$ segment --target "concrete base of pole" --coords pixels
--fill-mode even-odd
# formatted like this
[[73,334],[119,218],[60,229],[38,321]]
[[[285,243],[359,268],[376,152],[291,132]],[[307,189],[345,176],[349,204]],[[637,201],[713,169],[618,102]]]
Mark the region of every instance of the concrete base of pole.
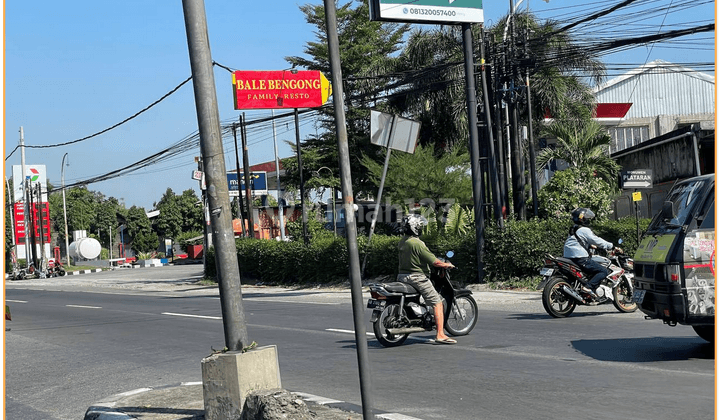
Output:
[[203,394],[206,420],[219,420],[240,418],[246,397],[253,391],[282,388],[276,346],[272,345],[258,348],[244,353],[236,351],[214,354],[202,360]]

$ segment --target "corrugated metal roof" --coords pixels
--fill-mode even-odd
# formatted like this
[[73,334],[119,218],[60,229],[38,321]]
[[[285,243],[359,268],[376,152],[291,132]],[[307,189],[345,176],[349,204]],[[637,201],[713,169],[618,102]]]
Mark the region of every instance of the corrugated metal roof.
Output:
[[625,118],[652,117],[660,115],[683,115],[715,112],[714,77],[680,66],[660,60],[657,60],[631,71],[600,86],[595,89],[596,100],[600,103],[611,102],[629,102],[634,103]]

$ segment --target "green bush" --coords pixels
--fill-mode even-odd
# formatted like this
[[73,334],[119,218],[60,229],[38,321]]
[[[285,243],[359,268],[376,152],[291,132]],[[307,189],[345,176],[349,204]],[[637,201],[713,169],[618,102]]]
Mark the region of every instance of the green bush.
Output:
[[[318,235],[307,246],[301,241],[282,242],[271,240],[243,238],[236,240],[238,261],[243,279],[270,283],[291,284],[326,283],[347,279],[349,263],[346,238]],[[491,224],[486,227],[484,238],[484,282],[496,283],[529,284],[538,280],[538,272],[544,262],[544,257],[547,253],[560,256],[571,225],[569,218],[556,219],[535,219],[527,221],[507,220],[503,229]],[[478,275],[475,229],[464,233],[439,233],[434,236],[422,238],[436,256],[443,257],[448,250],[455,254],[450,261],[458,268],[452,272],[453,280],[463,283],[476,283]],[[366,236],[357,238],[361,264],[367,252],[365,278],[396,275],[398,263],[397,245],[401,236],[374,235],[370,248],[366,249]],[[633,255],[637,247],[637,229],[635,218],[626,218],[618,221],[605,221],[592,225],[596,234],[616,244],[619,237],[624,240],[623,247],[628,254]],[[214,278],[216,274],[214,252],[212,247],[208,252],[206,277]],[[643,231],[649,223],[649,219],[639,221]]]

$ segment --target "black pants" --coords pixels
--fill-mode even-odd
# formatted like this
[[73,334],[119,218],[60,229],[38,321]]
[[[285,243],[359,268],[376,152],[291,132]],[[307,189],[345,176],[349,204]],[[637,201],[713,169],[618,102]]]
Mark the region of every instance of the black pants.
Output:
[[610,274],[610,270],[609,270],[590,258],[573,258],[572,260],[577,263],[588,276],[591,277],[588,284],[593,290],[597,288],[602,280]]

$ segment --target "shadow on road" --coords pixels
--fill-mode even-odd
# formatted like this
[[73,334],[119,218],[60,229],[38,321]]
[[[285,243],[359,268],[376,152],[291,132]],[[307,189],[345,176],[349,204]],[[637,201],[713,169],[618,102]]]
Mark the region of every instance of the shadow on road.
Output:
[[696,337],[647,337],[645,338],[633,338],[590,340],[580,340],[572,341],[572,345],[575,349],[592,358],[604,361],[627,362],[642,362],[675,361],[694,359],[701,359],[712,360],[714,356],[714,346]]

